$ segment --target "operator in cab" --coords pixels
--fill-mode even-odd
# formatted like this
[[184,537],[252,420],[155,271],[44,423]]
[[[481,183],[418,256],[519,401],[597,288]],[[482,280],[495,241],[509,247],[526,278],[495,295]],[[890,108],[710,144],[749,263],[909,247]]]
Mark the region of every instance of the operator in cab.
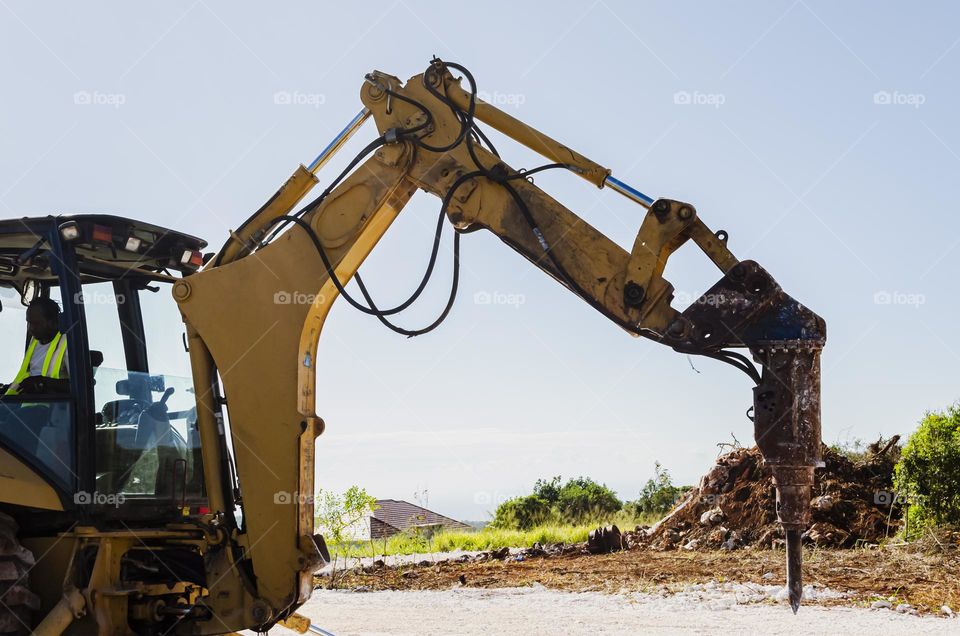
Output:
[[69,391],[69,383],[67,367],[67,338],[60,330],[60,309],[57,303],[49,298],[35,298],[27,307],[26,318],[29,341],[24,358],[19,371],[11,383],[5,387],[4,395],[65,393]]

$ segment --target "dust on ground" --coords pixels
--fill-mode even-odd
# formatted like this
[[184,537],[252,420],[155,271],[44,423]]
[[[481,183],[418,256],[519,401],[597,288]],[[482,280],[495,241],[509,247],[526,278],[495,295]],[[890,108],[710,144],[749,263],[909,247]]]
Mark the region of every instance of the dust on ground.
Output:
[[[736,581],[767,585],[783,585],[785,580],[785,556],[783,550],[691,551],[659,551],[638,548],[609,554],[575,553],[518,560],[510,554],[503,558],[461,563],[426,558],[415,564],[392,567],[373,565],[344,573],[334,579],[319,576],[317,584],[351,590],[447,590],[460,587],[485,589],[524,587],[540,585],[553,590],[613,593],[632,592],[653,593],[682,591],[688,585]],[[927,553],[915,546],[865,549],[830,549],[808,548],[804,551],[804,584],[842,592],[846,598],[822,598],[814,602],[828,605],[869,605],[879,599],[889,599],[892,606],[907,603],[922,613],[939,613],[944,605],[960,611],[960,557],[956,551]]]
[[[767,634],[776,635],[862,633],[878,636],[907,634],[936,635],[957,633],[960,620],[917,616],[886,610],[816,605],[806,605],[795,617],[787,605],[768,602],[743,604],[744,595],[752,595],[751,586],[734,585],[690,590],[671,595],[632,593],[616,594],[564,592],[540,587],[487,589],[459,588],[437,591],[388,591],[360,593],[319,589],[299,611],[316,625],[337,636],[380,634],[430,636],[447,634],[521,636],[533,634],[587,634],[593,635],[634,634]],[[286,636],[295,633],[278,627],[269,632],[276,636]]]
[[[781,531],[775,517],[775,493],[758,449],[737,448],[719,457],[701,481],[663,520],[651,528],[605,529],[583,544],[558,544],[519,549],[504,548],[477,554],[437,555],[367,560],[348,572],[316,578],[320,587],[359,590],[448,590],[452,588],[511,588],[541,585],[552,590],[611,593],[676,593],[692,585],[733,582],[783,586],[785,578],[785,557]],[[908,544],[896,540],[902,513],[891,495],[896,438],[884,443],[881,439],[857,463],[825,446],[821,449],[825,465],[816,471],[811,527],[804,535],[804,583],[841,592],[841,597],[827,596],[813,600],[823,605],[889,603],[892,610],[901,604],[918,613],[941,614],[943,605],[960,612],[960,532],[945,532]]]

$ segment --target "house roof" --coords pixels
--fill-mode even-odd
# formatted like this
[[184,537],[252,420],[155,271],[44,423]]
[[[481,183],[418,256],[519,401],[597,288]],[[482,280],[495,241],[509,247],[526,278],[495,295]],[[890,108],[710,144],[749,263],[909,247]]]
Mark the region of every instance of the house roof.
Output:
[[447,528],[458,529],[470,529],[470,526],[464,523],[402,500],[385,499],[376,501],[377,507],[373,514],[374,518],[402,531],[415,526],[434,525],[441,525]]

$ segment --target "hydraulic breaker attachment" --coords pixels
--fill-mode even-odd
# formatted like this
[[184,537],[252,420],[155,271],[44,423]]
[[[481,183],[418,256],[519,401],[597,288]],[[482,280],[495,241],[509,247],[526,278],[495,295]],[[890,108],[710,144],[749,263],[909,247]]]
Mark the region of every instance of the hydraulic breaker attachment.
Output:
[[667,338],[674,334],[683,335],[682,342],[672,343],[676,350],[722,358],[728,347],[747,347],[763,372],[758,378],[752,364],[743,368],[755,378],[753,417],[755,440],[772,473],[777,493],[777,515],[785,533],[787,553],[787,582],[791,606],[796,613],[802,596],[801,559],[801,535],[810,523],[810,501],[815,468],[821,466],[820,353],[827,337],[824,320],[786,294],[766,271],[752,261],[743,261],[731,268],[724,277],[670,325]]
[[787,553],[787,581],[791,606],[796,613],[802,596],[801,559],[801,535],[810,523],[810,501],[814,478],[814,468],[822,465],[820,450],[821,439],[820,404],[820,345],[808,345],[794,341],[774,341],[755,348],[754,354],[764,368],[761,383],[754,388],[754,418],[755,438],[766,462],[770,466],[777,492],[777,516],[784,529]]

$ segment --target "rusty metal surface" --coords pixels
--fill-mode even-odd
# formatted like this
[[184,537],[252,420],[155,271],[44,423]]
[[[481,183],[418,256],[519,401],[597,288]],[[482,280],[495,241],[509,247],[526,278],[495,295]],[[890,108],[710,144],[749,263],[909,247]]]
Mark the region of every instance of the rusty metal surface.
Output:
[[748,362],[742,367],[755,378],[753,417],[755,441],[772,472],[777,496],[777,517],[784,529],[787,547],[788,590],[791,607],[796,613],[802,596],[801,534],[810,523],[810,503],[815,468],[821,465],[821,390],[820,353],[827,337],[823,319],[786,294],[769,274],[755,262],[743,261],[728,270],[725,276],[678,317],[668,330],[666,340],[678,351],[722,358],[730,348],[747,348],[762,370],[760,377]]

